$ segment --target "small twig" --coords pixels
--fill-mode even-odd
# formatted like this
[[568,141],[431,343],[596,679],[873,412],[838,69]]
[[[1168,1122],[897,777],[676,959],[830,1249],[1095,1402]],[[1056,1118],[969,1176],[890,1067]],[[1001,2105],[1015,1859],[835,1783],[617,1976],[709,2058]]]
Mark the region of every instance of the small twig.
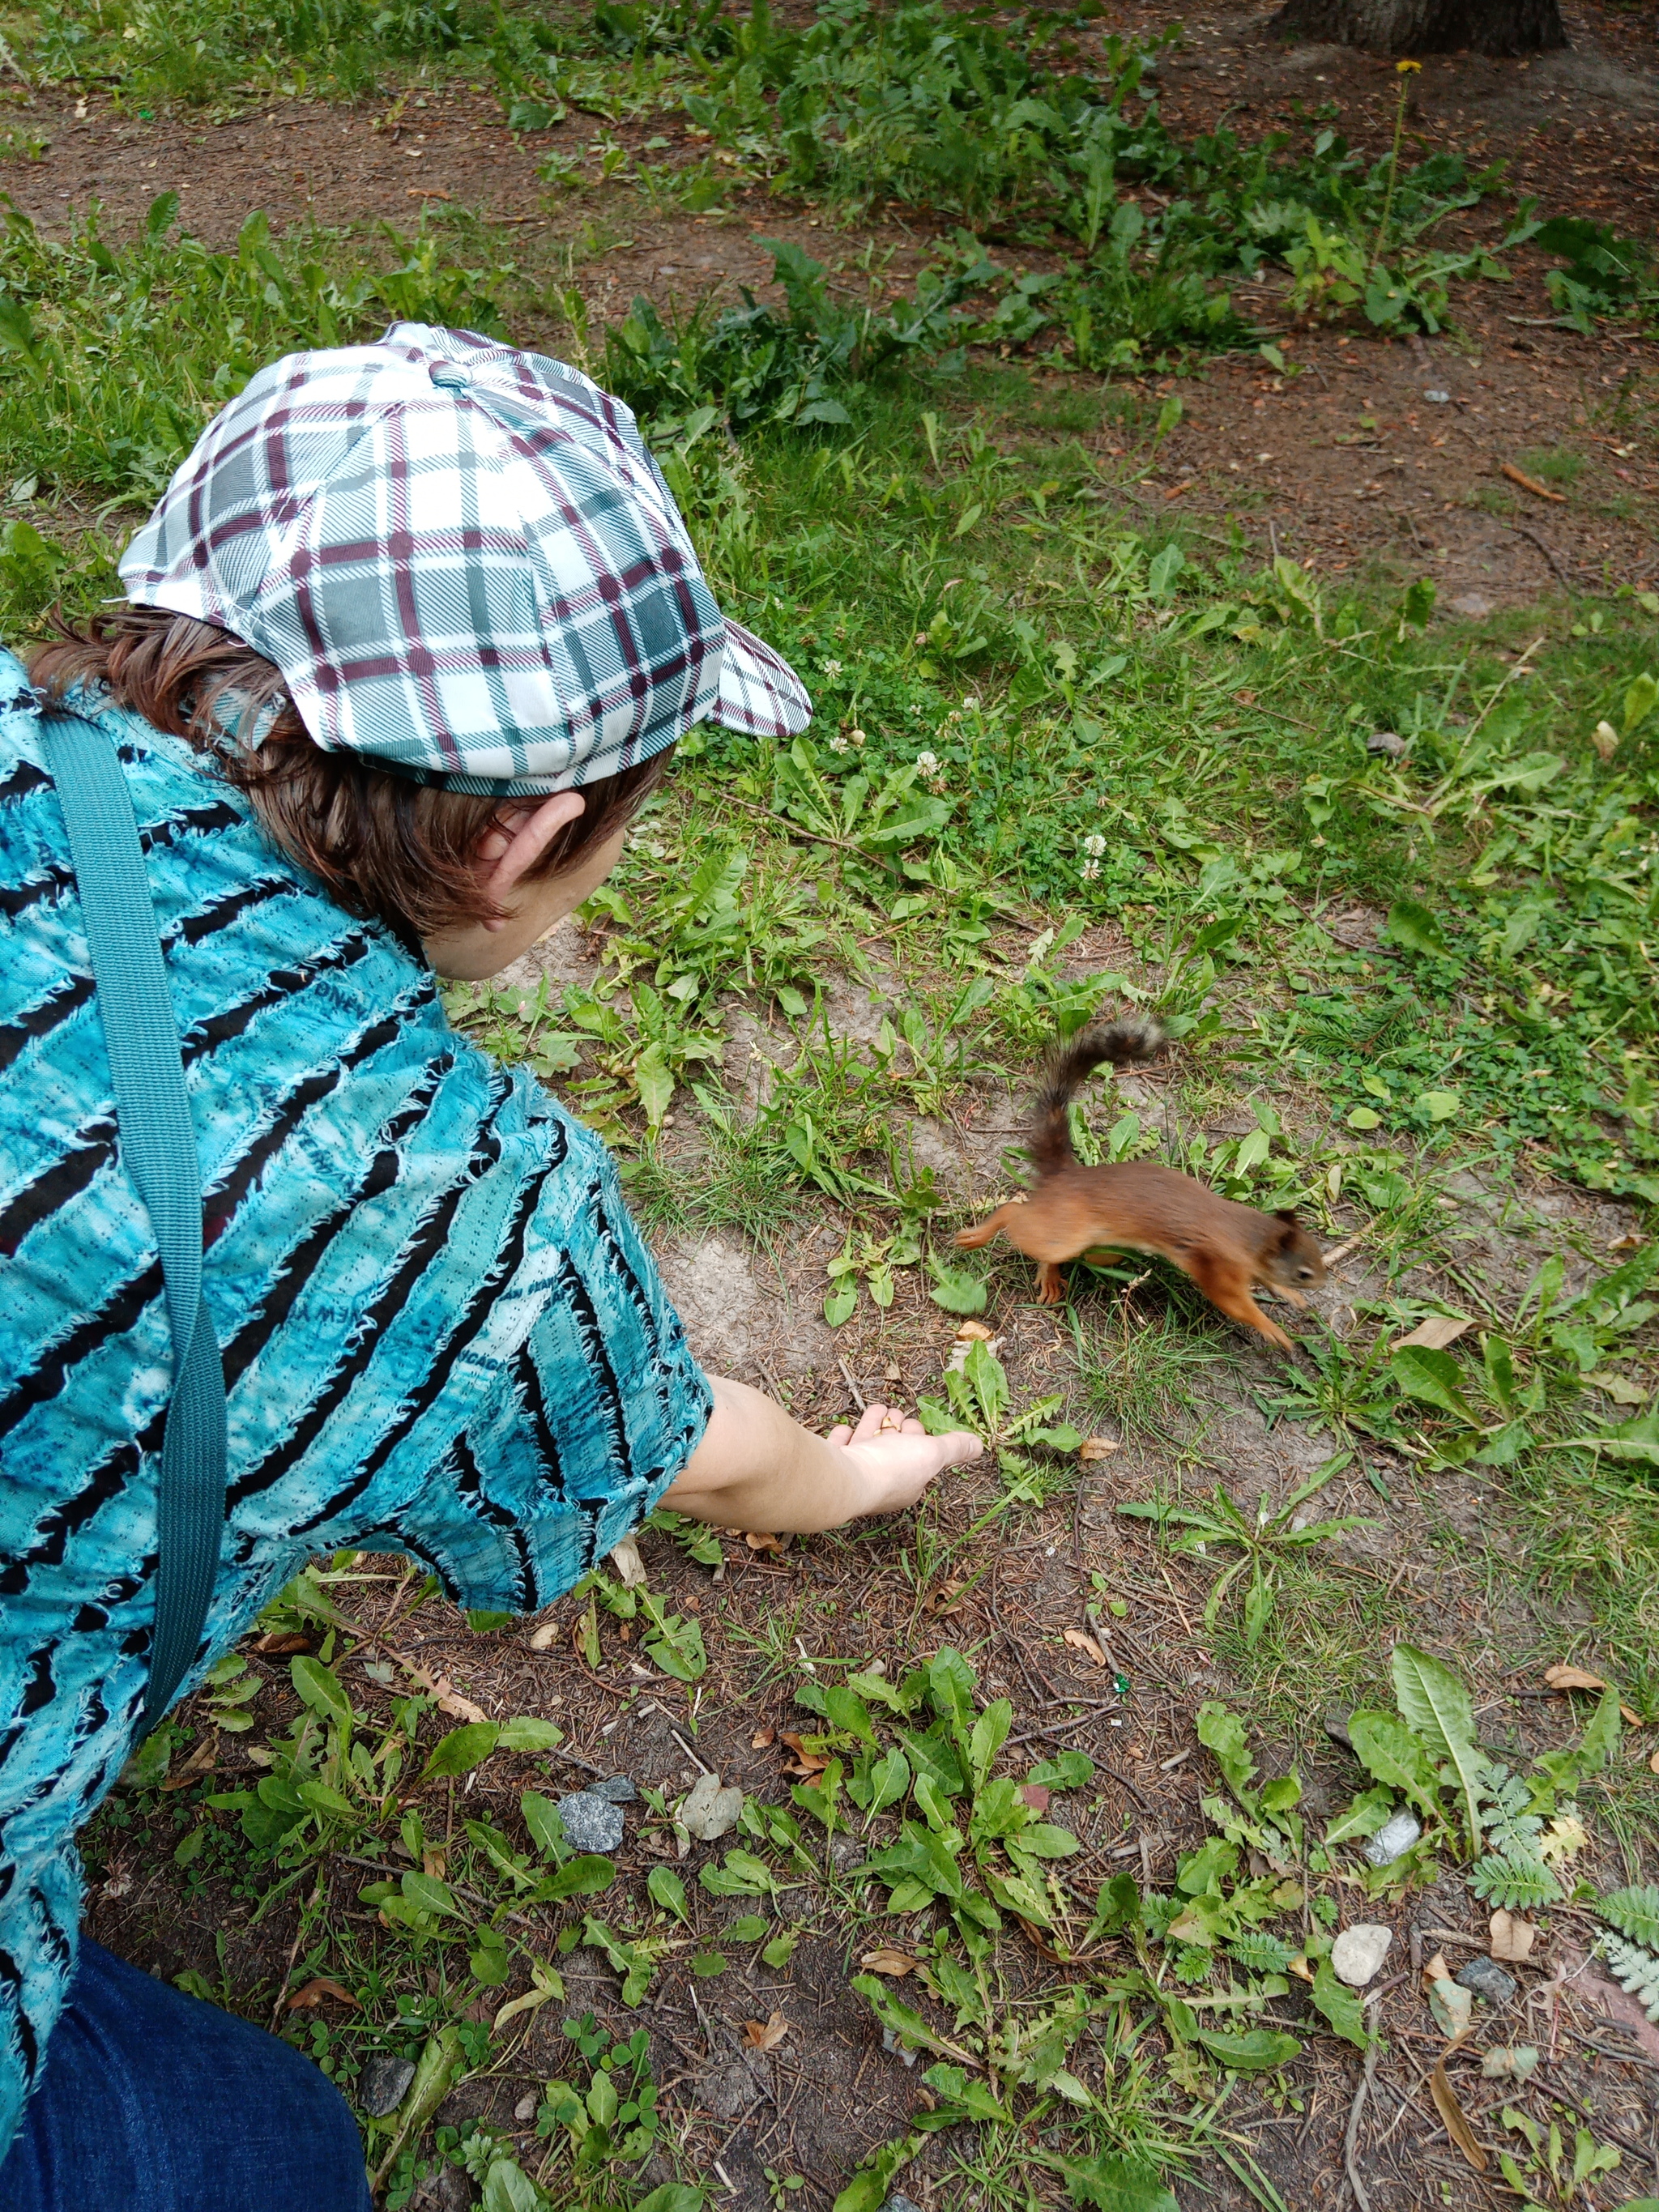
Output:
[[687,1757],[706,1775],[714,1774],[715,1771],[708,1766],[679,1734],[671,1727],[669,1731]]
[[1449,1942],[1454,1944],[1479,1950],[1487,1950],[1489,1939],[1486,1936],[1434,1927],[1422,1927],[1417,1931],[1424,1942]]
[[1523,525],[1511,524],[1512,530],[1532,543],[1544,556],[1558,580],[1564,587],[1570,587],[1571,580],[1557,554],[1536,532]]
[[301,1905],[295,1937],[278,1984],[270,2022],[271,2033],[275,2032],[280,2021],[284,2000],[298,1951],[307,1926],[310,1911],[323,1899],[327,1861],[318,1868],[316,1881],[310,1899]]
[[1371,2212],[1369,2195],[1359,2178],[1356,2164],[1361,2117],[1374,2080],[1380,2045],[1374,2037],[1366,2051],[1362,2074],[1351,2107],[1344,2138],[1344,2165],[1348,2185],[1352,2190],[1359,2212]]
[[866,1409],[866,1402],[845,1358],[838,1358],[837,1364],[854,1401],[856,1408],[861,1413]]
[[1586,2047],[1617,2063],[1631,2065],[1659,2073],[1659,2062],[1634,2052],[1620,2050],[1613,2045],[1600,2043],[1569,2027],[1568,2033]]

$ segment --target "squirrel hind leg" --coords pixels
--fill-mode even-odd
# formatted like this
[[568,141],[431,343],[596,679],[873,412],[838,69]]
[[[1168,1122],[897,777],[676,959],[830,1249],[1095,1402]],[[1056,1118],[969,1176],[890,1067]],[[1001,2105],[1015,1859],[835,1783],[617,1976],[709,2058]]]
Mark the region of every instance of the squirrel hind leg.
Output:
[[1065,1294],[1065,1286],[1060,1267],[1052,1261],[1045,1261],[1039,1264],[1037,1278],[1037,1295],[1042,1304],[1051,1305],[1062,1303]]

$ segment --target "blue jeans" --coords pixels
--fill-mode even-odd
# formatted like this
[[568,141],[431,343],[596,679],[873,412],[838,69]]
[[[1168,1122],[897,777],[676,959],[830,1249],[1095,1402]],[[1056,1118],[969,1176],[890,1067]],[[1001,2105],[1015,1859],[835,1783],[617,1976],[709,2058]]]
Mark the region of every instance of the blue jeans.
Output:
[[67,2005],[50,2039],[43,2072],[0,2172],[0,2204],[6,2212],[371,2212],[361,2136],[343,2098],[311,2061],[272,2035],[132,1967],[83,1936]]

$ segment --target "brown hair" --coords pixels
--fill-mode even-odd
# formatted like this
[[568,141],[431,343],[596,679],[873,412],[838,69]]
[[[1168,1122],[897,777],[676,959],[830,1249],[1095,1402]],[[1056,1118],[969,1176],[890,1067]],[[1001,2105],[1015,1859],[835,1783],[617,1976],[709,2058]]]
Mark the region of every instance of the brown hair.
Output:
[[[484,835],[534,802],[464,794],[419,784],[353,752],[322,750],[306,731],[277,667],[227,630],[166,610],[128,605],[93,614],[80,629],[55,615],[56,635],[30,656],[30,680],[58,703],[73,686],[85,684],[205,755],[222,780],[246,793],[270,841],[320,881],[341,908],[418,938],[502,917],[485,888],[476,855]],[[633,817],[667,771],[673,748],[584,787],[585,811],[557,831],[527,876],[538,881],[565,872]],[[275,710],[275,717],[255,746],[236,742],[238,730]]]

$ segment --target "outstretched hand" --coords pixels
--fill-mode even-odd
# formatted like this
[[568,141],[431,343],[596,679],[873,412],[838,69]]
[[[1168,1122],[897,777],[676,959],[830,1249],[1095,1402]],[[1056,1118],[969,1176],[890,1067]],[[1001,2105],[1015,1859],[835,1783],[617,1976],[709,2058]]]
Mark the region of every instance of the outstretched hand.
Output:
[[855,1427],[842,1423],[830,1431],[826,1442],[853,1464],[861,1486],[867,1486],[868,1501],[853,1508],[860,1515],[890,1513],[912,1505],[945,1467],[971,1464],[980,1457],[984,1447],[978,1437],[965,1431],[930,1437],[917,1419],[877,1402],[865,1407]]
[[709,1377],[714,1407],[704,1436],[662,1501],[672,1508],[718,1526],[747,1530],[806,1533],[834,1528],[856,1517],[897,1512],[913,1504],[944,1468],[975,1462],[984,1449],[977,1437],[965,1431],[929,1437],[917,1419],[878,1403],[865,1408],[855,1428],[841,1424],[825,1437],[801,1427],[780,1405],[750,1386],[723,1377]]

